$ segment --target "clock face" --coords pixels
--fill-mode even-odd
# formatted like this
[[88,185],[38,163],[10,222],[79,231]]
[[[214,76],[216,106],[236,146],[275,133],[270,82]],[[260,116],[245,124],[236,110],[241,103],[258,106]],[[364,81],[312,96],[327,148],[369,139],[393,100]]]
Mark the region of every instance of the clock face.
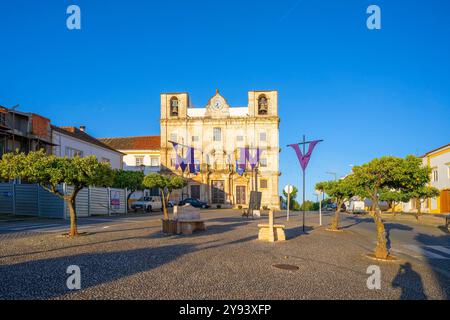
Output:
[[212,109],[219,110],[222,108],[222,102],[220,100],[216,100],[213,104],[212,106],[214,108]]

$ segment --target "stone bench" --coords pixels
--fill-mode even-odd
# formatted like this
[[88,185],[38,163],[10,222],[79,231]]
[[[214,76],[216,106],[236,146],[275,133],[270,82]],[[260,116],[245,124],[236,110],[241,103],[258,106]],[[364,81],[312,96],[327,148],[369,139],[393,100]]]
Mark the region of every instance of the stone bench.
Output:
[[191,234],[196,231],[202,231],[206,230],[205,224],[204,220],[201,220],[200,213],[200,209],[194,207],[189,204],[182,206],[174,206],[174,219],[176,223],[176,234]]
[[207,229],[203,220],[178,220],[177,222],[176,220],[177,226],[176,234],[191,234],[196,231],[204,231]]
[[[270,233],[271,227],[270,229],[270,224],[258,224],[258,228],[259,230],[258,235],[258,239],[261,240],[266,241],[270,241]],[[285,230],[285,225],[274,224],[273,227],[273,233],[274,241],[284,241],[286,240],[285,233],[284,228]]]

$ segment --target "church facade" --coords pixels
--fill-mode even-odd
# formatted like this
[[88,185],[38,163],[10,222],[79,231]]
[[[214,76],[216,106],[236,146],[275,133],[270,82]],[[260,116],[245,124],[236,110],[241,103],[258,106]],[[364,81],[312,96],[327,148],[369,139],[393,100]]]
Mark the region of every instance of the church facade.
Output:
[[[160,128],[161,140],[160,159],[162,172],[170,172],[187,177],[189,186],[172,194],[172,199],[176,201],[189,197],[195,198],[206,202],[214,207],[218,205],[225,207],[244,207],[248,206],[251,191],[261,191],[261,207],[279,208],[280,202],[278,193],[279,185],[279,136],[278,91],[248,91],[248,105],[244,107],[231,107],[222,95],[217,91],[203,108],[191,107],[189,93],[161,93],[161,105]],[[245,171],[238,170],[239,155],[241,148],[248,148],[252,158],[256,158],[256,151],[260,149],[260,156],[254,167],[247,164]],[[195,173],[191,173],[187,168],[184,172],[177,166],[177,154],[185,159],[190,147],[193,152],[193,158],[195,165]],[[173,143],[177,144],[176,151]]]

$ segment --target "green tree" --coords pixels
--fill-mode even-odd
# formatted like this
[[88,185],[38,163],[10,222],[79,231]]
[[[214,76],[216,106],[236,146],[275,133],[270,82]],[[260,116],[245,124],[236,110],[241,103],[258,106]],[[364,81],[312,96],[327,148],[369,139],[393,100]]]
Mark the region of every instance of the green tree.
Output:
[[386,233],[384,224],[381,218],[381,213],[379,208],[380,194],[383,190],[398,189],[401,185],[403,178],[403,159],[394,157],[388,156],[374,159],[368,163],[358,166],[353,166],[353,173],[355,184],[358,188],[360,197],[368,197],[372,202],[372,212],[377,232],[377,245],[374,253],[375,257],[386,260],[389,254],[386,243]]
[[114,170],[114,176],[113,187],[116,188],[125,189],[125,188],[129,191],[127,197],[127,205],[130,198],[133,193],[138,190],[142,189],[143,185],[144,173],[141,171],[127,171],[121,169],[117,170]]
[[436,188],[428,186],[423,186],[415,190],[410,192],[410,196],[411,198],[416,200],[417,206],[416,219],[418,220],[422,212],[421,211],[422,205],[427,199],[434,198],[440,195],[440,191]]
[[[111,185],[113,177],[112,171],[109,164],[98,161],[95,156],[91,156],[84,158],[77,157],[73,158],[58,158],[53,155],[46,155],[43,150],[35,152],[31,152],[27,154],[21,153],[8,153],[4,155],[0,161],[0,174],[6,179],[14,179],[19,178],[30,183],[37,183],[50,192],[58,196],[68,203],[70,218],[70,229],[69,236],[73,237],[78,235],[77,226],[76,199],[77,195],[84,187],[95,186],[107,186]],[[67,194],[63,193],[58,187],[64,183],[73,187],[72,193]]]
[[380,201],[385,201],[388,203],[389,207],[394,214],[395,210],[395,207],[400,203],[404,202],[408,202],[411,198],[411,196],[409,192],[405,192],[404,190],[394,189],[390,189],[386,188],[381,190],[380,193],[379,197]]
[[325,193],[335,201],[337,207],[336,208],[335,214],[330,227],[330,230],[338,230],[339,225],[339,221],[341,209],[344,202],[348,200],[356,194],[356,188],[352,174],[342,179],[334,181],[330,181],[320,182],[316,184],[316,189],[321,191]]
[[169,216],[167,208],[168,200],[169,202],[171,192],[174,190],[184,188],[187,184],[187,180],[181,176],[171,175],[166,175],[155,173],[151,173],[144,177],[143,184],[147,188],[159,188],[162,198],[163,207],[164,215],[164,220],[169,220]]
[[318,202],[314,202],[310,200],[305,200],[304,204],[303,204],[300,206],[300,210],[303,210],[303,207],[305,207],[305,211],[317,211],[319,208],[319,204]]
[[418,219],[421,214],[421,209],[423,202],[427,199],[436,197],[440,194],[439,190],[433,187],[427,186],[430,181],[431,177],[431,168],[428,166],[423,166],[422,159],[412,156],[406,156],[403,167],[403,177],[400,187],[401,191],[408,194],[409,199],[416,199],[418,207],[417,210],[416,219]]

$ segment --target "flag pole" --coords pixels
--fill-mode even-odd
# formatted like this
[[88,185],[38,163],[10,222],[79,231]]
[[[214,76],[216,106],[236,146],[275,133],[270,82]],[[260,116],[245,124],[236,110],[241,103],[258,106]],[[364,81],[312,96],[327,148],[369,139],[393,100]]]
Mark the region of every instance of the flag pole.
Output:
[[[307,136],[303,135],[303,141],[296,144],[287,145],[288,147],[292,147],[296,153],[301,166],[303,175],[302,174],[303,197],[303,203],[302,204],[303,208],[302,227],[304,233],[305,231],[305,216],[306,212],[305,199],[305,188],[306,188],[305,184],[306,168],[315,145],[323,140],[306,141],[306,137]],[[309,144],[308,154],[306,154],[306,144]],[[301,150],[300,151],[299,145],[302,145],[303,154]]]
[[[303,171],[303,225],[302,227],[304,233],[305,231],[305,176],[306,168],[304,168]],[[303,145],[303,155],[305,155],[305,148],[306,142],[305,135],[303,135],[303,142],[302,147]]]

